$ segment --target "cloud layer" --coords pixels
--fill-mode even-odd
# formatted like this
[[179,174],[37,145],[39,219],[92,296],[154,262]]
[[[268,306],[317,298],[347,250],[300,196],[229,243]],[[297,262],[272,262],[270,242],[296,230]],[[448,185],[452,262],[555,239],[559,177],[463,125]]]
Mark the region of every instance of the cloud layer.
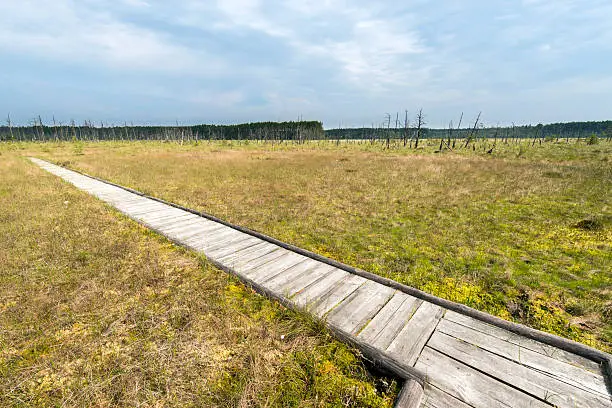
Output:
[[441,125],[465,112],[474,116],[481,110],[489,123],[608,119],[612,110],[612,73],[609,69],[612,52],[612,6],[608,1],[526,0],[513,2],[476,0],[466,5],[450,0],[433,3],[422,0],[403,2],[377,2],[332,0],[274,1],[244,0],[166,2],[159,0],[57,0],[53,2],[26,0],[0,3],[0,57],[4,65],[0,73],[0,110],[22,123],[39,114],[51,118],[142,123],[207,122],[226,123],[259,120],[289,120],[301,117],[323,120],[327,127],[369,125],[380,122],[386,112],[424,109],[431,125]]

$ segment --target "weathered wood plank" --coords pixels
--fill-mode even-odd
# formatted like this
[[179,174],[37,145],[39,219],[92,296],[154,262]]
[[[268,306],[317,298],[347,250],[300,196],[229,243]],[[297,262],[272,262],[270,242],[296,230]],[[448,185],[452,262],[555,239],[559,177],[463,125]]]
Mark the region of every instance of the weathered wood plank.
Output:
[[[224,236],[224,238],[212,241],[209,241],[201,247],[202,252],[207,256],[214,257],[216,252],[234,244],[234,243],[242,241],[246,239],[255,238],[251,236],[235,230]],[[222,256],[220,253],[216,256]],[[215,237],[212,234],[211,237]],[[218,235],[219,233],[215,234]]]
[[235,262],[232,264],[228,264],[234,271],[237,274],[243,277],[245,276],[244,273],[249,271],[260,266],[273,261],[287,252],[285,249],[278,247],[263,255],[248,261],[240,262]]
[[218,257],[227,255],[238,251],[244,249],[249,248],[262,241],[257,238],[250,236],[246,235],[246,236],[231,242],[226,247],[220,248],[208,253],[207,256],[212,259],[218,259]]
[[334,289],[338,285],[350,277],[349,273],[336,268],[333,269],[333,270],[306,287],[292,295],[292,300],[297,306],[301,308],[305,307],[328,292]]
[[281,295],[287,295],[287,293],[282,291],[282,288],[295,280],[317,268],[320,264],[320,262],[310,259],[306,259],[305,261],[293,266],[282,274],[269,278],[264,282],[266,287],[267,288],[274,293]]
[[525,392],[560,408],[586,407],[601,408],[610,407],[610,399],[607,403],[602,397],[558,380],[546,374],[532,369],[485,350],[477,346],[458,339],[440,331],[436,331],[428,341],[427,346],[467,365],[494,378],[509,384]]
[[258,258],[279,248],[279,246],[263,241],[252,247],[242,250],[236,252],[236,253],[221,257],[218,258],[217,261],[230,266],[247,262]]
[[330,290],[320,297],[316,299],[308,306],[308,310],[315,315],[321,318],[323,317],[332,310],[347,297],[350,295],[367,281],[366,279],[356,275],[350,275],[344,280],[333,286]]
[[163,225],[156,225],[156,229],[166,234],[171,231],[178,229],[183,229],[187,227],[193,226],[193,224],[199,221],[202,218],[197,216],[193,216],[191,217],[182,217],[173,222],[168,223]]
[[194,230],[210,230],[214,228],[219,228],[220,225],[201,218],[198,218],[184,225],[184,224],[168,226],[163,229],[165,234],[180,236],[188,236],[189,233]]
[[186,213],[177,213],[177,214],[153,220],[147,220],[143,222],[149,225],[156,229],[161,229],[167,226],[170,226],[182,221],[187,220],[193,220],[197,217],[192,214]]
[[300,276],[293,281],[289,282],[281,288],[278,289],[288,298],[290,298],[303,291],[308,287],[317,283],[324,279],[328,279],[328,282],[334,282],[339,280],[347,274],[346,272],[334,267],[330,265],[320,263],[317,267],[308,270],[305,274]]
[[384,350],[386,350],[405,325],[411,318],[414,313],[423,301],[401,292],[396,292],[393,297],[379,312],[359,334],[360,338],[369,343]]
[[601,366],[596,362],[583,357],[514,333],[509,331],[489,324],[465,315],[460,314],[452,311],[448,311],[444,318],[481,332],[498,338],[522,347],[556,359],[582,368],[597,374],[601,373]]
[[605,380],[602,371],[597,374],[522,347],[501,339],[459,324],[443,318],[438,327],[439,331],[486,350],[491,353],[491,360],[495,359],[494,354],[537,371],[544,373],[548,376],[557,380],[598,394],[602,396],[608,396]]
[[198,251],[204,251],[212,246],[225,241],[237,237],[236,231],[228,228],[222,228],[201,236],[195,237],[186,241],[190,246],[194,248]]
[[443,308],[428,302],[423,302],[414,313],[411,319],[405,325],[386,350],[409,365],[414,365],[421,351],[436,327],[444,312]]
[[422,401],[421,408],[470,408],[470,406],[456,398],[434,386],[429,383],[426,383],[424,389],[424,394]]
[[223,227],[218,224],[216,225],[207,225],[203,223],[200,227],[195,227],[191,230],[187,230],[179,232],[173,233],[171,234],[181,240],[183,244],[190,245],[191,242],[197,242],[204,237],[217,232]]
[[421,407],[421,402],[423,398],[423,385],[418,382],[414,380],[407,380],[404,384],[394,404],[394,408],[417,408]]
[[431,348],[425,346],[418,360],[415,367],[426,374],[427,382],[471,406],[477,408],[513,407],[518,408],[552,408],[550,405],[501,382],[494,379]]
[[126,213],[132,217],[137,218],[143,215],[147,214],[161,211],[168,210],[167,206],[163,204],[155,202],[152,202],[147,205],[138,206],[140,208],[129,209]]
[[260,283],[267,279],[277,275],[297,264],[306,260],[304,256],[285,250],[287,252],[274,260],[274,262],[267,263],[243,272],[243,276],[247,277],[255,282]]
[[140,213],[149,211],[153,208],[161,208],[160,203],[143,198],[138,199],[140,200],[121,201],[114,205],[121,211],[136,215]]
[[367,281],[348,297],[339,304],[327,317],[328,322],[346,332],[354,335],[374,317],[378,312],[392,297],[396,290],[372,281]]
[[165,208],[161,207],[160,208],[152,211],[137,215],[133,215],[133,218],[137,219],[143,222],[154,222],[161,219],[164,219],[179,216],[184,214],[176,209],[169,208]]

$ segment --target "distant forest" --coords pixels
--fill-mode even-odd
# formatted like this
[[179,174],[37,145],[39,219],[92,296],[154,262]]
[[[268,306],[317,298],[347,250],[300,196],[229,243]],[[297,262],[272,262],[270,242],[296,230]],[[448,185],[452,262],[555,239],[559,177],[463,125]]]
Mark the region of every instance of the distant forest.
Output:
[[349,128],[329,129],[325,131],[327,138],[344,140],[349,139],[386,139],[389,134],[392,139],[414,138],[414,134],[419,130],[419,137],[423,139],[431,138],[436,139],[451,137],[461,139],[470,137],[507,139],[516,138],[558,138],[562,139],[569,138],[582,138],[594,135],[601,137],[612,137],[612,121],[594,121],[590,122],[574,122],[562,123],[497,127],[483,127],[477,123],[473,126],[456,129],[450,128],[445,129],[421,127],[420,131],[417,127],[402,127],[400,122],[397,127],[391,126],[384,126],[368,128]]
[[86,122],[82,125],[48,125],[44,124],[39,118],[30,126],[0,126],[0,141],[61,141],[80,140],[84,141],[105,140],[181,140],[185,141],[196,140],[307,140],[326,138],[321,121],[274,122],[262,122],[231,125],[208,125],[204,124],[189,126],[112,126],[96,125],[90,122]]
[[526,138],[541,139],[552,138],[561,139],[590,137],[592,135],[608,138],[612,138],[612,121],[577,122],[499,127],[485,127],[477,121],[473,125],[457,128],[439,129],[422,126],[402,126],[397,120],[394,127],[389,120],[386,126],[367,128],[344,128],[324,130],[321,121],[262,122],[228,125],[159,126],[112,126],[96,125],[90,122],[79,125],[72,123],[68,125],[53,125],[43,124],[39,117],[31,126],[12,126],[9,121],[8,126],[0,126],[0,141],[60,141],[80,140],[84,141],[117,140],[177,140],[182,141],[205,140],[286,140],[293,141],[316,140],[370,140],[401,139],[405,140],[434,138],[439,139],[472,139],[477,138],[522,139]]

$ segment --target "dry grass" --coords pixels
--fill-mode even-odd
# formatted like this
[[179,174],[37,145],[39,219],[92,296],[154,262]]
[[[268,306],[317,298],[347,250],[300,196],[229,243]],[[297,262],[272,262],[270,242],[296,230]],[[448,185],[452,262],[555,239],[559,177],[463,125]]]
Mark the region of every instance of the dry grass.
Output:
[[612,350],[612,305],[609,297],[612,284],[612,168],[611,163],[612,145],[603,142],[598,145],[548,143],[532,148],[523,145],[498,146],[492,156],[484,153],[488,147],[480,144],[476,150],[436,154],[437,140],[416,153],[398,148],[383,150],[380,145],[314,143],[299,145],[218,142],[187,145],[156,143],[49,144],[38,147],[40,155],[96,175],[269,234],[280,239],[470,306],[607,350]]
[[[352,350],[332,339],[319,325],[258,295],[200,259],[130,221],[93,198],[30,164],[13,145],[0,147],[0,373],[0,406],[217,406],[221,407],[290,406],[310,407],[327,406],[390,406],[397,390],[395,382],[372,378]],[[29,154],[40,148],[29,144]]]

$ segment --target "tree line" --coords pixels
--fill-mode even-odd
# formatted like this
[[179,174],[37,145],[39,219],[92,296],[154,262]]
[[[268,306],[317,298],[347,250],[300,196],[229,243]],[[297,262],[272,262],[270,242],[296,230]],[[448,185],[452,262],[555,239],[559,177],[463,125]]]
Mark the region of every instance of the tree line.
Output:
[[380,141],[389,148],[391,141],[397,141],[404,146],[418,148],[421,139],[440,139],[440,149],[453,149],[457,147],[469,147],[470,143],[478,139],[488,139],[499,140],[506,143],[510,140],[532,139],[533,143],[551,140],[588,139],[594,137],[608,140],[612,139],[612,121],[574,122],[532,125],[492,126],[484,126],[479,113],[473,123],[466,123],[462,113],[456,125],[451,121],[447,128],[426,128],[425,116],[421,108],[413,119],[409,119],[407,110],[401,115],[386,114],[382,122],[371,127],[330,129],[324,130],[322,121],[258,122],[228,125],[214,125],[204,124],[185,126],[137,126],[125,124],[122,126],[98,124],[86,120],[81,126],[72,121],[68,124],[55,123],[45,124],[39,116],[29,126],[14,126],[8,116],[5,126],[0,126],[0,141],[69,141],[142,140],[190,141],[207,140],[252,140],[289,141],[324,140],[340,141],[345,140]]
[[30,126],[13,126],[9,117],[6,126],[0,126],[0,141],[73,141],[134,140],[166,140],[171,141],[224,140],[287,140],[300,141],[321,139],[325,137],[322,123],[318,121],[259,122],[230,125],[212,125],[204,124],[188,126],[137,126],[124,124],[123,126],[109,126],[102,123],[97,125],[87,120],[79,126],[73,122],[67,125],[58,123],[46,124],[38,117]]

